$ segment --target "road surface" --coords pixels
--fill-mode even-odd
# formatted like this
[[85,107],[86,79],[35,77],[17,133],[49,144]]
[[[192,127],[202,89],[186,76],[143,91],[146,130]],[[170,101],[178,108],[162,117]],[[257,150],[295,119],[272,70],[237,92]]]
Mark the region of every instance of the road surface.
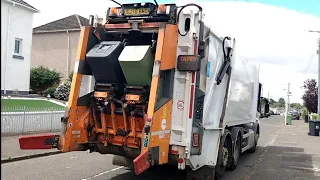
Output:
[[[122,167],[112,165],[112,155],[101,155],[96,153],[74,152],[67,153],[32,159],[8,163],[1,165],[2,170],[1,179],[8,180],[78,180],[143,180],[152,179],[154,180],[159,179],[163,180],[170,179],[174,180],[181,179],[185,179],[184,174],[174,169],[176,167],[166,167],[156,168],[138,177],[133,172]],[[273,140],[274,136],[279,129],[284,120],[283,116],[275,116],[261,119],[261,136],[259,140],[257,151],[253,154],[245,153],[241,156],[238,168],[234,171],[230,172],[226,172],[222,180],[236,180],[244,178],[259,158],[269,142]]]

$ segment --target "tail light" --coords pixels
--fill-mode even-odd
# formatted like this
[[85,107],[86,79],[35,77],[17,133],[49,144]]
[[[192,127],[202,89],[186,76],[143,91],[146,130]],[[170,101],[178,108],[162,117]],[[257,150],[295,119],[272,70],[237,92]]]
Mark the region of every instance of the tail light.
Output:
[[170,10],[170,6],[166,6],[163,4],[159,4],[157,10],[157,14],[169,14]]
[[120,16],[121,11],[120,13],[121,9],[121,8],[112,7],[111,9],[110,7],[109,13],[109,17],[116,17]]

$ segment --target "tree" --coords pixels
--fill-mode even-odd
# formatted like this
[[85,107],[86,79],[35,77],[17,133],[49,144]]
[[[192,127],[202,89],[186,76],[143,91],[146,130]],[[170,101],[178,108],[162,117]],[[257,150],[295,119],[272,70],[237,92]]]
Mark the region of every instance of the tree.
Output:
[[274,99],[270,98],[270,106],[272,107],[276,107],[277,105],[277,103]]
[[60,73],[55,71],[56,70],[51,70],[48,68],[41,66],[40,67],[36,67],[31,69],[30,74],[30,87],[32,91],[38,94],[43,95],[44,92],[47,88],[55,86],[60,83],[61,78],[61,74]]
[[283,108],[281,107],[285,107],[285,103],[286,103],[284,99],[285,98],[279,98],[277,105],[278,103],[278,107]]
[[293,109],[299,110],[302,109],[302,105],[299,103],[290,103],[290,107]]
[[304,81],[302,88],[304,89],[304,93],[302,97],[303,103],[305,107],[306,107],[309,112],[317,113],[317,109],[318,93],[317,95],[318,90],[317,83],[315,79],[307,79],[309,80]]

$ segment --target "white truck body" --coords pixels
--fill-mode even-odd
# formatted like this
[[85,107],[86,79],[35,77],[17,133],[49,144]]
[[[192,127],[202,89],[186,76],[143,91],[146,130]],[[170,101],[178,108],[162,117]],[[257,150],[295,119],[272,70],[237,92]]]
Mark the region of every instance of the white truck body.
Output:
[[[222,38],[205,26],[203,41],[207,42],[205,48],[205,58],[201,61],[200,80],[199,87],[205,94],[203,109],[203,128],[204,128],[201,155],[193,155],[190,153],[192,148],[192,137],[193,119],[189,115],[190,108],[189,104],[192,99],[191,93],[194,93],[190,87],[195,84],[192,80],[192,73],[176,71],[175,75],[173,105],[170,143],[173,149],[179,151],[180,157],[186,157],[186,164],[194,170],[198,169],[204,166],[209,166],[213,167],[216,165],[220,138],[226,127],[230,127],[247,124],[255,121],[260,118],[257,111],[258,101],[259,79],[259,74],[257,66],[238,55],[236,51],[236,44],[234,38],[233,49],[233,55],[231,61],[232,72],[231,73],[231,79],[229,85],[229,91],[227,93],[228,78],[227,73],[224,77],[221,84],[217,85],[216,80],[219,70],[224,60],[222,46]],[[199,39],[199,13],[188,10],[184,10],[180,17],[180,22],[184,22],[186,18],[190,18],[191,22],[190,32],[185,36],[179,36],[178,43],[177,55],[192,54],[197,41],[193,41],[195,36]],[[223,111],[224,101],[226,93],[228,94],[225,113],[222,125],[220,125],[220,118]],[[249,144],[245,150],[251,147],[254,141],[250,138]],[[184,33],[183,29],[184,23],[179,23],[181,33]],[[180,169],[184,169],[185,164],[178,165]]]

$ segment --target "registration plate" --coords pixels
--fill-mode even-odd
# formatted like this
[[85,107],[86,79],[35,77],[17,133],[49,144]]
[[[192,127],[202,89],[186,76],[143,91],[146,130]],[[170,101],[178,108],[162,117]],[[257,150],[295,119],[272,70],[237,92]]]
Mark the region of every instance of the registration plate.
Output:
[[141,8],[137,9],[126,9],[124,10],[124,14],[125,16],[140,15],[148,15],[149,13],[149,9],[147,8]]

